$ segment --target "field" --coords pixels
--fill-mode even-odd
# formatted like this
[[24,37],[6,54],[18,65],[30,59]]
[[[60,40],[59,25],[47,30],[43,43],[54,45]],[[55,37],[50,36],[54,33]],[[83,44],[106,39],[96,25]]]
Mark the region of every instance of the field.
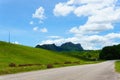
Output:
[[120,61],[116,61],[115,66],[116,71],[120,73]]
[[72,55],[68,55],[67,53],[67,55],[62,53],[50,51],[49,50],[39,49],[31,47],[20,45],[12,44],[5,42],[0,41],[0,75],[14,73],[28,71],[44,69],[56,67],[67,66],[83,64],[95,63],[98,61],[91,61],[85,60],[79,57],[76,57]]
[[87,51],[80,51],[76,52],[78,51],[74,52],[60,52],[61,54],[73,57],[87,61],[94,61],[99,60],[99,56],[100,50],[87,50],[89,51],[85,50]]

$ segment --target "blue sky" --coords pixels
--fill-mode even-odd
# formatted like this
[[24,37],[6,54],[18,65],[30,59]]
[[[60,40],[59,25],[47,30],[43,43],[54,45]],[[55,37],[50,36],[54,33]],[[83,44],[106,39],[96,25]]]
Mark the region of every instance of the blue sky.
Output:
[[86,49],[100,49],[105,46],[117,44],[119,44],[120,42],[120,0],[69,0],[55,0],[51,1],[47,0],[1,0],[0,3],[0,40],[3,41],[8,41],[8,36],[10,31],[11,37],[11,42],[34,47],[37,44],[50,44],[54,43],[57,45],[61,45],[62,43],[70,41],[74,43],[81,43],[82,47]]

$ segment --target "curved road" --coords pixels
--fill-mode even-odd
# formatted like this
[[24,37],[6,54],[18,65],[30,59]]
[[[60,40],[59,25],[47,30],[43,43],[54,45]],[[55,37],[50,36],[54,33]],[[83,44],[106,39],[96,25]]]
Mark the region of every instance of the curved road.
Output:
[[0,80],[116,80],[120,80],[120,78],[118,79],[118,75],[119,74],[115,73],[114,68],[114,62],[116,61],[108,61],[104,62],[96,64],[84,65],[76,66],[68,67],[60,68],[52,69],[37,71],[23,73],[13,74],[8,75],[0,76]]

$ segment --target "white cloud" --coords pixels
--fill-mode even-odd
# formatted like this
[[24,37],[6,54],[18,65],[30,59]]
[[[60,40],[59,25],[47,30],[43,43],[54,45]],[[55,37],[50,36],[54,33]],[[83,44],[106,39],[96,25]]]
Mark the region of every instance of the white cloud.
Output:
[[39,27],[35,27],[34,26],[33,31],[38,31]]
[[56,4],[55,8],[54,9],[54,14],[60,16],[65,16],[73,12],[75,15],[79,17],[84,16],[88,17],[88,18],[87,22],[83,25],[81,25],[77,27],[74,27],[69,31],[76,34],[79,33],[86,34],[90,33],[94,34],[99,33],[103,31],[114,29],[113,23],[120,21],[120,7],[117,7],[116,9],[115,2],[116,4],[117,0],[69,0],[69,1],[62,3],[60,3]]
[[110,33],[106,35],[100,35],[102,36],[98,35],[94,35],[88,36],[86,35],[76,36],[69,38],[63,38],[52,40],[53,39],[43,41],[40,43],[41,45],[44,44],[53,44],[53,43],[59,46],[60,45],[63,43],[67,42],[80,43],[81,44],[83,48],[87,50],[88,49],[95,49],[93,50],[97,49],[101,49],[102,47],[112,45],[119,44],[119,42],[114,41],[117,39],[119,39],[120,41],[120,33]]
[[105,36],[105,37],[110,39],[114,39],[118,38],[119,40],[120,36],[120,33],[111,33]]
[[33,31],[45,33],[48,32],[47,28],[40,28],[37,26],[33,28]]
[[74,6],[70,6],[65,4],[66,3],[58,3],[55,7],[53,11],[55,12],[53,12],[55,16],[66,16],[67,15],[74,10]]
[[46,18],[45,15],[44,11],[45,11],[43,7],[38,7],[40,8],[36,9],[35,13],[31,16],[34,18],[36,18],[40,20],[44,20]]
[[[103,8],[99,10],[96,10],[94,9],[93,13],[91,8],[91,13],[89,10],[85,11],[85,14],[83,10],[83,14],[82,12],[81,14],[82,10],[80,13],[78,10],[79,15],[78,13],[77,16],[84,15],[88,16],[88,22],[87,20],[86,24],[83,25],[75,28],[73,28],[69,31],[75,33],[80,33],[84,34],[89,33],[96,33],[94,34],[99,33],[100,33],[100,32],[112,29],[114,29],[113,23],[120,21],[120,16],[119,18],[120,14],[120,8],[118,9],[114,9],[114,7],[105,7],[107,8]],[[86,7],[86,9],[89,9],[89,7]]]
[[120,17],[120,8],[118,9],[114,9],[114,7],[109,7],[102,9],[94,12],[94,15],[90,16],[87,23],[112,23],[120,20],[119,15]]
[[45,33],[48,32],[47,28],[41,28],[40,31],[41,32]]
[[31,24],[31,25],[35,23],[32,21],[31,20],[29,24]]
[[78,27],[74,27],[70,29],[70,32],[76,34],[96,34],[103,31],[109,30],[115,28],[109,23],[103,23],[99,24],[95,23],[90,23],[92,24],[86,24],[82,26]]
[[51,44],[55,43],[57,45],[61,45],[62,42],[64,42],[64,39],[58,39],[54,40],[46,40],[41,42],[40,45],[45,44]]
[[45,44],[53,44],[53,43],[59,46],[60,45],[63,43],[68,42],[72,42],[77,43],[77,41],[78,39],[74,37],[70,38],[68,38],[64,39],[66,38],[61,38],[53,40],[51,39],[42,41],[40,44],[40,45]]
[[61,38],[60,36],[48,36],[48,38],[56,39]]
[[55,7],[53,11],[55,15],[64,16],[65,16],[72,12],[76,14],[74,15],[80,16],[84,16],[93,15],[95,11],[102,11],[100,10],[108,7],[115,7],[115,2],[116,4],[117,0],[68,0],[68,1],[63,3],[61,2],[55,5]]
[[[55,5],[54,11],[54,15],[57,16],[66,16],[70,14],[71,13],[75,14],[78,17],[86,16],[88,19],[84,25],[77,26],[70,29],[69,32],[73,34],[75,36],[68,38],[61,38],[52,40],[52,39],[40,42],[42,43],[40,44],[50,44],[54,43],[58,45],[60,45],[65,42],[69,42],[70,41],[74,43],[80,43],[83,47],[85,49],[100,49],[105,46],[117,44],[120,43],[117,41],[120,41],[120,33],[112,33],[108,31],[110,30],[114,30],[115,28],[115,26],[113,24],[117,22],[120,22],[120,7],[115,5],[117,1],[118,0],[68,0],[68,1],[63,3],[61,2]],[[109,32],[104,34],[100,34],[105,31],[107,31]]]
[[17,41],[16,41],[14,42],[12,43],[14,44],[21,44]]

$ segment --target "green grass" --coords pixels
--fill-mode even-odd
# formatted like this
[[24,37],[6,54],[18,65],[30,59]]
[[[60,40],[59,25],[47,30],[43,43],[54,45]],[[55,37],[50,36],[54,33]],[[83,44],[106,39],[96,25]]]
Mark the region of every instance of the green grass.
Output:
[[82,59],[88,61],[92,61],[99,60],[99,56],[100,50],[90,50],[92,51],[88,50],[90,51],[86,51],[72,52],[60,52],[61,54],[66,55],[80,59]]
[[115,63],[115,67],[116,71],[120,73],[120,61],[116,61]]
[[[55,67],[68,66],[75,65],[84,64],[93,63],[97,63],[95,62],[89,61],[85,61],[79,58],[72,56],[64,55],[57,52],[49,51],[50,50],[39,49],[31,47],[20,45],[12,44],[8,44],[10,43],[0,41],[0,75],[13,73],[22,72],[34,70],[46,69],[47,64],[51,64],[52,65]],[[32,66],[18,67],[19,64],[42,64],[39,66],[34,65]],[[13,63],[17,65],[17,67],[9,67],[10,62],[11,63]],[[64,64],[65,62],[69,62],[68,61],[72,63],[68,64]],[[79,62],[80,63],[75,63],[75,62]],[[59,64],[54,64],[57,63]]]

